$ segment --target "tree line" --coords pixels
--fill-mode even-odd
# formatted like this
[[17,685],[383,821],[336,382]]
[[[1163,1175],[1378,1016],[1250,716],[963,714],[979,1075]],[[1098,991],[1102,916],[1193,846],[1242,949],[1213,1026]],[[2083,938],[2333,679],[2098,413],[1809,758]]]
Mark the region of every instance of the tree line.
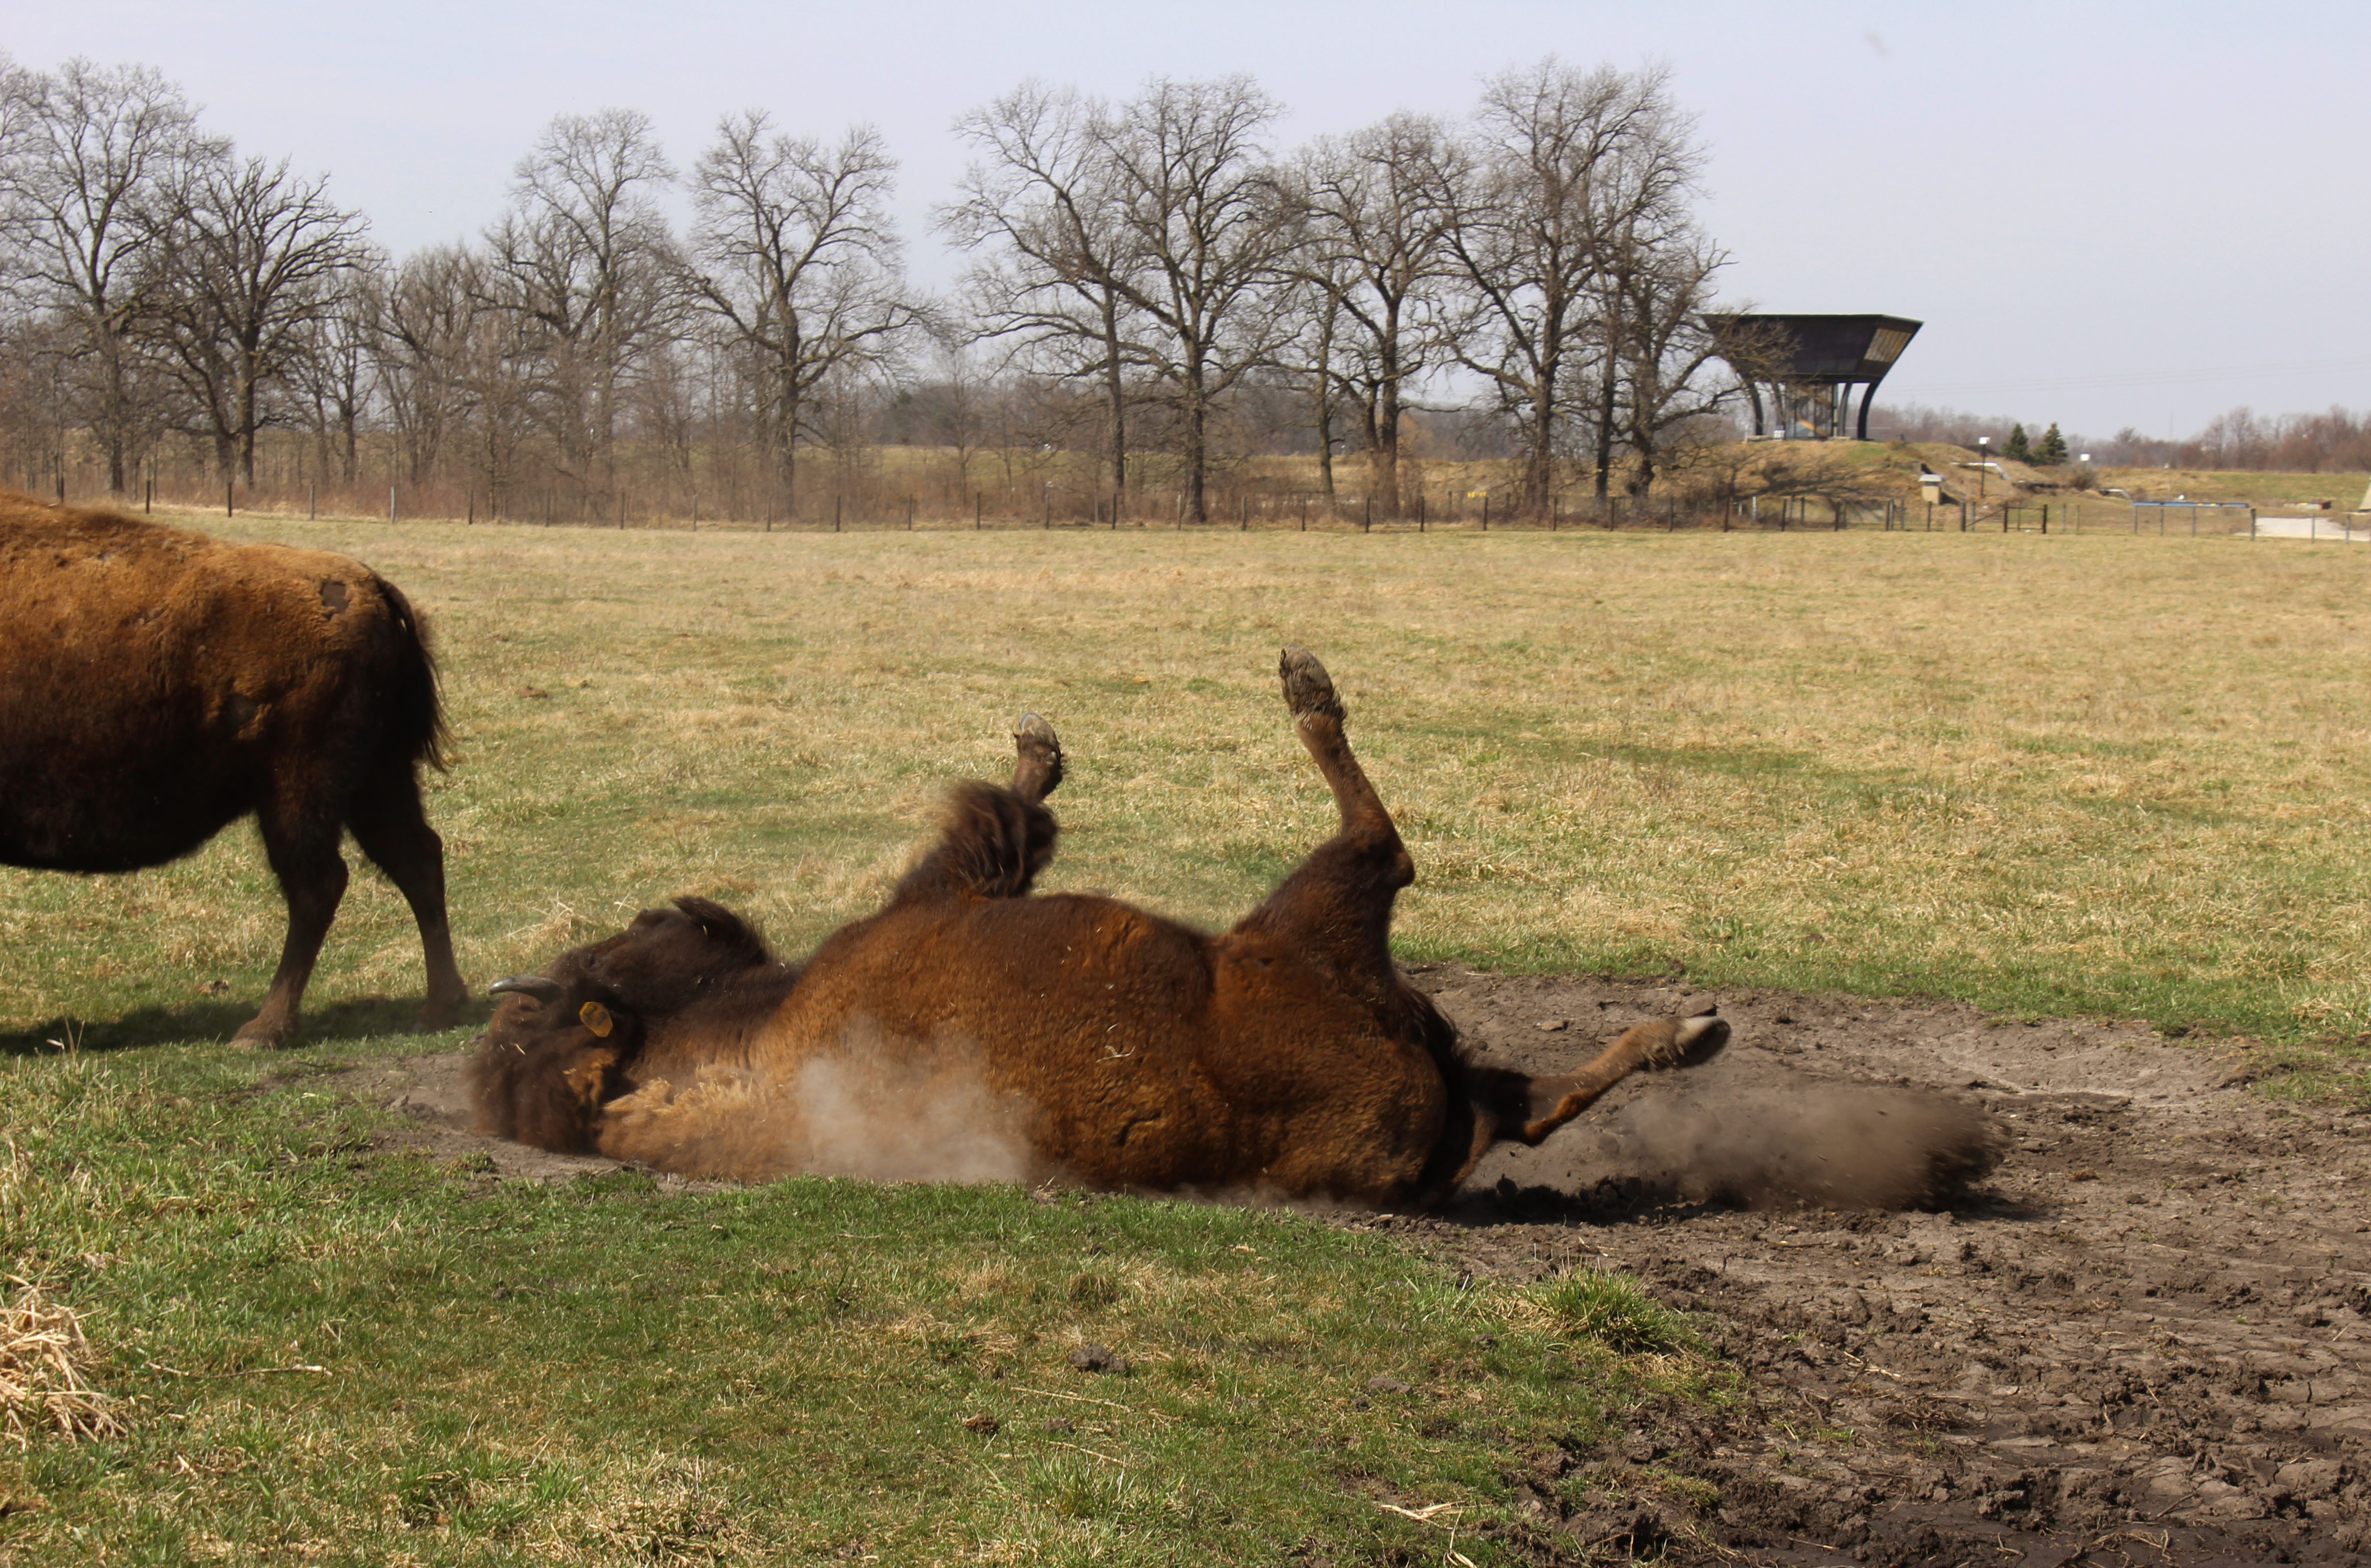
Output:
[[1644,494],[1719,424],[1736,384],[1702,320],[1726,258],[1694,213],[1706,152],[1661,68],[1580,70],[1551,59],[1491,78],[1463,120],[1405,112],[1289,150],[1276,144],[1282,107],[1248,76],[1153,82],[1120,100],[1028,82],[955,121],[972,163],[932,221],[966,263],[958,286],[936,296],[914,288],[890,213],[898,163],[870,126],[823,138],[784,129],[758,109],[726,115],[687,169],[675,165],[638,110],[558,115],[516,165],[505,210],[473,238],[389,257],[322,178],[231,147],[158,71],[87,63],[0,72],[0,233],[9,284],[0,307],[0,466],[29,489],[78,456],[119,496],[168,463],[253,486],[261,462],[353,487],[373,456],[393,480],[463,482],[497,515],[560,492],[593,509],[630,483],[731,490],[793,512],[813,490],[812,463],[840,487],[888,435],[941,451],[965,484],[975,463],[1069,463],[1074,478],[1116,500],[1155,484],[1177,490],[1186,516],[1208,518],[1213,480],[1246,454],[1313,451],[1329,498],[1342,458],[1382,516],[1406,504],[1417,427],[1510,461],[1517,509],[1543,511],[1562,492]]
[[[2109,436],[2064,435],[2052,444],[2053,421],[2040,437],[2029,437],[2032,461],[2051,464],[2087,455],[2096,467],[2174,467],[2196,470],[2250,470],[2300,473],[2360,473],[2371,470],[2371,413],[2335,406],[2320,412],[2261,417],[2244,404],[2218,415],[2192,435],[2154,437],[2128,425]],[[1880,438],[1973,446],[1981,434],[1999,443],[2002,432],[2031,428],[2023,421],[1913,404],[1883,406],[1871,432]]]

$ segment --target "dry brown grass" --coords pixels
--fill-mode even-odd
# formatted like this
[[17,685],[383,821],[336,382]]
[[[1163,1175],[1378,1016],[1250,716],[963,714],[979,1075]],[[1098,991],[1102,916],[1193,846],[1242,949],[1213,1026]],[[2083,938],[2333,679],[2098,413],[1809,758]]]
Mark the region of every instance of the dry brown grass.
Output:
[[0,1427],[19,1449],[27,1448],[36,1436],[46,1435],[70,1442],[122,1435],[125,1429],[112,1401],[87,1382],[85,1374],[96,1356],[77,1312],[48,1297],[40,1286],[12,1276],[15,1293],[0,1309]]

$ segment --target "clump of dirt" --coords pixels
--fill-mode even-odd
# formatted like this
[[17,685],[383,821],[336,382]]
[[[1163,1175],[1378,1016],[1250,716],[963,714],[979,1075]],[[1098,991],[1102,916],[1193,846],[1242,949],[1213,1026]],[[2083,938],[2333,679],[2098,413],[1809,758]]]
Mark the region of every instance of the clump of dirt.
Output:
[[[2371,1539],[2371,1211],[2364,1205],[2371,1115],[2271,1103],[2233,1086],[2228,1060],[2127,1025],[2004,1022],[1959,1006],[1520,977],[1433,966],[1414,972],[1484,1056],[1537,1072],[1567,1072],[1628,1023],[1717,999],[1736,1033],[1725,1055],[1695,1069],[1634,1077],[1537,1148],[1494,1148],[1450,1211],[1428,1217],[1337,1213],[1328,1222],[1398,1235],[1478,1275],[1519,1280],[1594,1266],[1636,1274],[1664,1304],[1698,1314],[1748,1391],[1733,1407],[1649,1412],[1599,1452],[1548,1452],[1521,1478],[1526,1555],[1545,1563],[1628,1559],[1774,1565],[2355,1563]],[[544,1154],[470,1135],[458,1054],[357,1068],[342,1085],[411,1119],[389,1143],[476,1161],[496,1179],[565,1180],[615,1162]]]

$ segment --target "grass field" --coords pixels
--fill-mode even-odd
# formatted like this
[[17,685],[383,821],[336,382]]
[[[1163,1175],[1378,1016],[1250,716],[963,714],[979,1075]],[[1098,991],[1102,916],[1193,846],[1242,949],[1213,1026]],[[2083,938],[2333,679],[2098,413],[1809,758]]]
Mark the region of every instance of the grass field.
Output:
[[[1692,986],[1767,986],[1958,997],[2011,1013],[2134,1017],[2286,1055],[2286,1092],[2356,1094],[2371,984],[2364,878],[2365,557],[2301,544],[1980,535],[653,534],[246,520],[237,534],[347,550],[400,582],[434,619],[457,744],[430,808],[446,838],[461,962],[473,982],[524,968],[671,894],[699,890],[749,909],[792,950],[873,904],[924,832],[943,779],[1006,770],[1014,713],[1048,714],[1071,754],[1053,886],[1104,888],[1207,923],[1239,913],[1331,825],[1330,805],[1286,725],[1272,671],[1280,643],[1316,648],[1346,690],[1357,742],[1419,862],[1399,924],[1403,952],[1498,967],[1688,974]],[[0,1263],[83,1312],[130,1437],[0,1459],[0,1555],[21,1561],[749,1561],[840,1551],[885,1562],[1274,1562],[1307,1540],[1344,1562],[1444,1549],[1444,1520],[1498,1530],[1452,1543],[1477,1562],[1514,1562],[1507,1478],[1544,1445],[1582,1446],[1637,1399],[1727,1397],[1679,1324],[1594,1299],[1619,1281],[1475,1291],[1385,1243],[1281,1216],[1108,1199],[821,1182],[670,1197],[633,1176],[546,1189],[490,1186],[480,1171],[360,1152],[385,1116],[311,1080],[388,1050],[421,986],[417,942],[391,890],[358,876],[312,992],[313,1046],[263,1059],[220,1045],[261,995],[283,921],[251,834],[242,828],[175,868],[88,881],[0,870]],[[1375,1376],[1476,1397],[1454,1432],[1366,1389]],[[1130,1357],[1134,1375],[1087,1380],[1061,1359],[1083,1337]]]
[[[434,791],[467,973],[515,971],[668,894],[699,890],[746,907],[794,949],[873,905],[926,829],[943,780],[1007,770],[1012,715],[1034,707],[1056,721],[1073,757],[1055,885],[1109,889],[1205,923],[1231,919],[1330,827],[1330,808],[1273,691],[1276,647],[1303,641],[1325,656],[1352,702],[1354,732],[1420,864],[1400,921],[1405,951],[1501,966],[1650,972],[1682,966],[1703,982],[1949,995],[2006,1010],[2145,1017],[2167,1026],[2303,1043],[2371,1028],[2360,764],[2371,714],[2363,581],[2371,559],[2296,543],[1975,536],[1331,536],[1142,533],[702,536],[256,523],[240,532],[354,551],[403,582],[432,616],[443,646],[457,757]],[[236,1022],[267,978],[283,918],[248,831],[174,869],[91,881],[0,871],[0,1032],[22,1046],[75,1029],[92,1045],[198,1036]],[[391,889],[360,878],[330,941],[315,1005],[418,989],[418,947]]]

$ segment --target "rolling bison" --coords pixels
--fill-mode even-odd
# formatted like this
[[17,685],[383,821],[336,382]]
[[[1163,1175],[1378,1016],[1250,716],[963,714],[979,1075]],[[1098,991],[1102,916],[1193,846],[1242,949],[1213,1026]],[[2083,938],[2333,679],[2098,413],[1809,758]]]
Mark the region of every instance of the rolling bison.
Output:
[[686,1174],[761,1179],[804,1170],[864,1170],[847,1144],[851,1123],[872,1136],[965,1135],[941,1111],[990,1123],[1021,1154],[1005,1174],[1136,1189],[1239,1187],[1394,1206],[1443,1196],[1496,1139],[1541,1140],[1631,1071],[1706,1060],[1727,1043],[1729,1025],[1709,1014],[1635,1027],[1576,1075],[1540,1079],[1468,1061],[1447,1020],[1394,971],[1387,940],[1395,894],[1414,879],[1413,860],[1344,737],[1344,710],[1319,661],[1297,648],[1282,656],[1283,691],[1301,741],[1335,793],[1341,828],[1232,930],[1211,936],[1099,895],[1028,895],[1055,847],[1056,823],[1043,801],[1062,778],[1060,746],[1042,720],[1024,721],[1013,783],[958,786],[939,840],[908,872],[880,913],[837,931],[802,966],[783,963],[732,912],[700,899],[641,914],[623,933],[564,954],[543,974],[497,982],[505,998],[471,1068],[480,1130],[565,1152],[598,1152]]
[[427,1028],[455,1022],[468,1002],[446,927],[442,843],[423,815],[417,769],[440,761],[443,731],[434,667],[414,611],[398,590],[361,563],[335,555],[222,542],[105,511],[52,507],[23,496],[0,496],[0,864],[84,872],[118,872],[157,865],[192,852],[231,822],[252,812],[290,912],[283,956],[261,1010],[237,1032],[239,1039],[277,1046],[298,1033],[303,993],[349,878],[339,847],[346,831],[404,894],[419,925],[427,961]]

